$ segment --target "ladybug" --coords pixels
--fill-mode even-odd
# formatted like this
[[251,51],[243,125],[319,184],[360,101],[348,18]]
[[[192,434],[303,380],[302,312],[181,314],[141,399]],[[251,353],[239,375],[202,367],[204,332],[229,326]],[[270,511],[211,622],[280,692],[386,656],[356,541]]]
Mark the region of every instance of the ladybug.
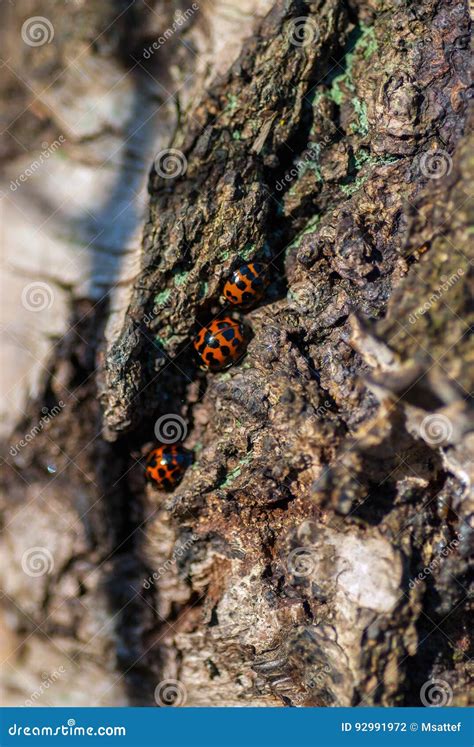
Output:
[[245,334],[243,325],[229,317],[224,317],[213,321],[208,325],[202,328],[194,342],[194,346],[204,365],[211,370],[219,370],[228,367],[237,361],[245,353],[246,343]]
[[193,458],[192,452],[186,449],[181,444],[173,444],[156,447],[149,454],[147,458],[145,470],[147,479],[161,489],[170,490],[176,486],[182,479],[187,468],[192,464]]
[[264,294],[268,281],[265,268],[261,263],[254,262],[245,264],[235,270],[230,278],[226,283],[223,290],[223,294],[226,300],[233,305],[244,306],[248,306],[261,299]]

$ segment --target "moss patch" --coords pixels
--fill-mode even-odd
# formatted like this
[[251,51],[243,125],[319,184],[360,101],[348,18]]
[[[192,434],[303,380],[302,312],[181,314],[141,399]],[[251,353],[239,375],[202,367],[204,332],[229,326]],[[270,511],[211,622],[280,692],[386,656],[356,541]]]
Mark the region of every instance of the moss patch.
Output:
[[246,466],[251,463],[254,455],[250,454],[245,457],[239,460],[238,464],[232,471],[228,472],[225,480],[220,487],[225,488],[229,486],[242,472],[242,467]]
[[256,249],[254,244],[247,243],[245,246],[241,251],[240,253],[243,258],[247,261],[253,257],[256,252]]
[[356,98],[352,98],[352,103],[355,112],[358,118],[358,123],[352,123],[351,128],[353,131],[358,133],[363,136],[367,134],[369,130],[367,115],[367,106],[365,102]]
[[349,36],[344,55],[345,65],[345,71],[332,78],[329,93],[330,98],[339,106],[343,103],[345,95],[344,87],[353,93],[356,90],[353,82],[353,71],[354,59],[357,54],[361,54],[366,61],[374,54],[377,49],[377,44],[374,27],[362,24],[354,29]]
[[286,248],[285,255],[286,255],[294,249],[299,247],[303,238],[306,234],[310,233],[315,230],[320,221],[320,215],[318,214],[311,218],[308,222],[306,226],[298,235],[290,245]]
[[237,108],[238,104],[238,98],[234,94],[230,93],[227,94],[228,103],[225,108],[225,111],[230,112],[232,112]]
[[166,289],[154,296],[154,305],[157,306],[165,306],[171,293],[171,289]]
[[179,287],[185,283],[189,274],[189,272],[185,272],[181,273],[178,273],[178,274],[174,276],[174,283],[176,287]]
[[[345,195],[349,196],[356,192],[367,181],[371,174],[370,167],[392,163],[398,160],[395,156],[373,156],[366,149],[362,148],[354,154],[352,167],[353,171],[351,176],[347,177],[340,185],[341,192]],[[364,165],[369,167],[365,174],[358,176],[358,173]]]

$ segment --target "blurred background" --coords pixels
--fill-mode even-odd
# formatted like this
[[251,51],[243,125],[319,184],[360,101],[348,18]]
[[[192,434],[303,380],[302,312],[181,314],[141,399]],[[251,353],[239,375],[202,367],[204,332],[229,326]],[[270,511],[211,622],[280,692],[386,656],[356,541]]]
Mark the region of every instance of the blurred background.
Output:
[[[81,653],[72,655],[67,639],[58,629],[62,616],[55,616],[53,628],[39,627],[34,615],[43,597],[55,597],[45,582],[49,559],[42,545],[53,548],[55,563],[60,563],[61,542],[68,543],[61,521],[77,529],[77,516],[66,511],[60,474],[82,447],[73,443],[70,452],[44,459],[34,480],[35,459],[29,445],[63,408],[81,396],[73,383],[66,386],[68,372],[51,371],[73,322],[94,318],[94,311],[107,305],[105,337],[112,341],[120,326],[138,267],[141,236],[146,215],[148,174],[156,154],[172,143],[174,132],[206,85],[227,70],[258,17],[270,6],[267,0],[201,2],[141,0],[2,0],[0,7],[1,133],[0,141],[1,279],[1,432],[7,465],[19,481],[6,486],[8,509],[4,529],[2,587],[5,591],[1,637],[2,705],[124,704],[126,697],[114,671],[114,622],[105,608],[97,628],[80,633]],[[29,423],[28,403],[34,402],[48,381],[61,389],[51,408],[38,409]],[[78,499],[84,506],[92,478],[86,465],[78,477]],[[78,616],[88,616],[76,588],[61,591],[75,596]],[[87,585],[95,585],[93,568],[86,568]],[[105,650],[110,652],[110,661],[99,660]],[[83,357],[90,357],[89,346],[84,343]],[[64,618],[66,628],[70,617],[69,611]],[[50,544],[43,540],[49,530]]]

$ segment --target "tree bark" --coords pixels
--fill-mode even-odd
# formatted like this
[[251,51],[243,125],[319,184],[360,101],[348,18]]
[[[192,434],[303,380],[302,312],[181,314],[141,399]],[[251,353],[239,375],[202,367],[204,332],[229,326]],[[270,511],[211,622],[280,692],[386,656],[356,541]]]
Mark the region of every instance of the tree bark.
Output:
[[[386,3],[382,0],[276,2],[242,46],[236,60],[224,75],[219,67],[205,89],[201,77],[170,142],[161,142],[148,179],[149,205],[138,272],[111,328],[108,300],[73,299],[69,330],[52,352],[42,387],[9,441],[16,445],[36,424],[42,407],[61,409],[18,455],[8,455],[4,481],[4,522],[8,561],[2,585],[14,652],[17,646],[31,681],[25,687],[12,671],[9,693],[32,691],[37,671],[30,657],[49,662],[54,649],[67,670],[54,686],[56,704],[64,696],[84,704],[321,706],[429,704],[437,695],[453,705],[467,704],[471,642],[466,620],[470,603],[469,568],[473,539],[473,435],[469,328],[472,323],[472,205],[468,187],[474,169],[469,121],[469,13],[467,3],[448,0]],[[191,344],[199,328],[221,312],[221,287],[235,266],[252,258],[268,264],[271,281],[263,303],[242,315],[250,338],[245,359],[222,373],[200,371]],[[196,459],[179,486],[168,495],[144,484],[143,463],[162,417],[176,422]],[[25,556],[39,545],[49,571],[33,577],[24,572]],[[99,682],[82,700],[70,681]]]

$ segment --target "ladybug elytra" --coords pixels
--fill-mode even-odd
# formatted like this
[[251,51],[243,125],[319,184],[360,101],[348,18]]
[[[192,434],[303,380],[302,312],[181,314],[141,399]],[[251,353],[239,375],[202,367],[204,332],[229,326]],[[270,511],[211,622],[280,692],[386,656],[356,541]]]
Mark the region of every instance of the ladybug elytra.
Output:
[[176,486],[181,480],[186,470],[191,464],[193,460],[193,453],[179,444],[174,444],[156,447],[148,455],[145,469],[146,477],[160,489],[170,490]]
[[228,367],[237,361],[245,353],[246,343],[243,325],[229,317],[213,320],[208,326],[202,328],[194,342],[194,346],[204,365],[211,370],[219,370]]
[[264,266],[257,262],[251,262],[243,265],[234,271],[224,287],[223,294],[226,300],[233,305],[244,306],[248,306],[261,299],[268,283]]

